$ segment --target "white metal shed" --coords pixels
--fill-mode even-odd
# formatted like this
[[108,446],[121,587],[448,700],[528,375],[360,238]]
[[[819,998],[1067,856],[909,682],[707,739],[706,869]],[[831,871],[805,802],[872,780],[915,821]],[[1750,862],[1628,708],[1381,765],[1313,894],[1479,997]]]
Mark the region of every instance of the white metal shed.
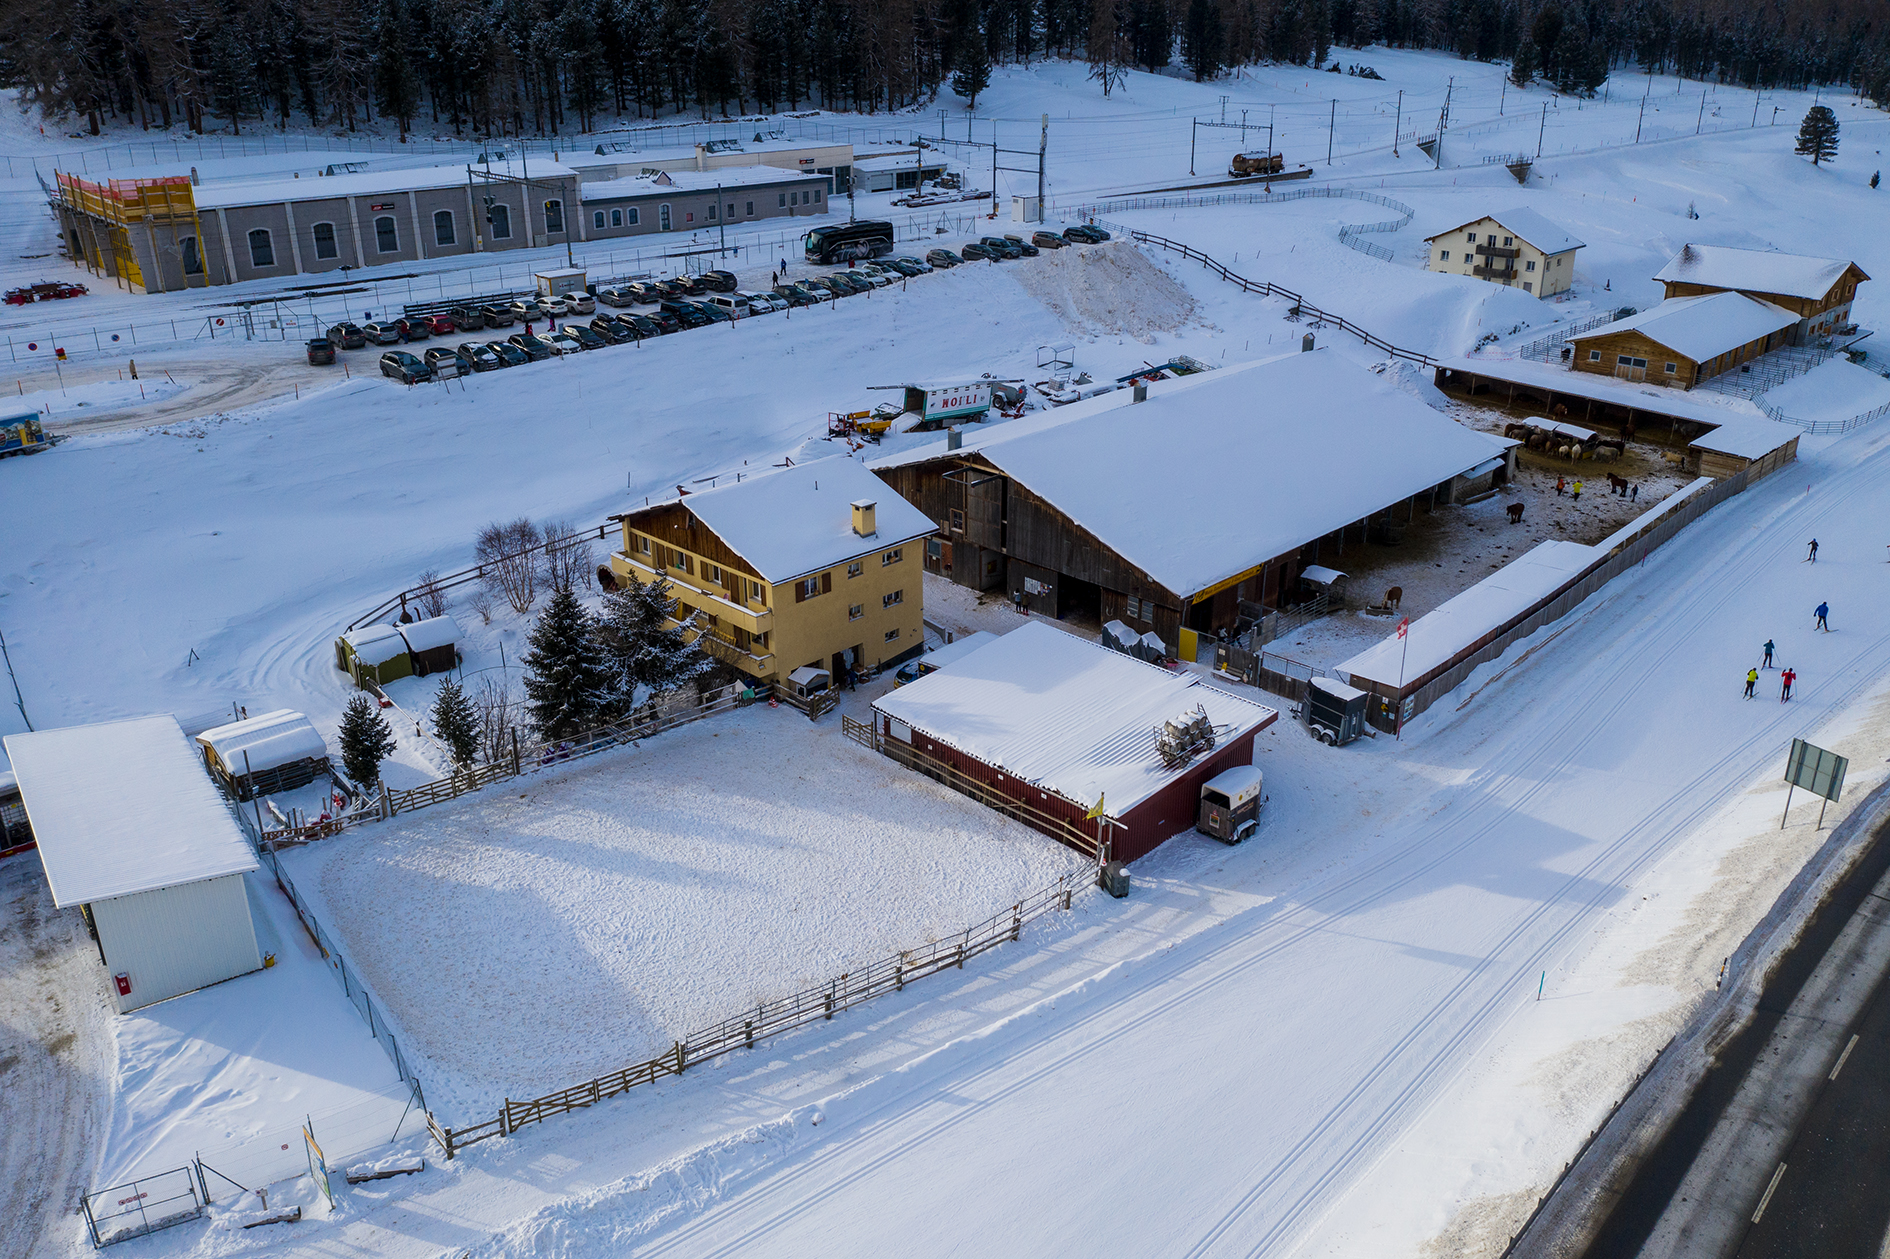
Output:
[[125,1013],[262,967],[244,877],[259,864],[175,718],[164,715],[7,736],[4,748],[11,759],[56,906],[82,908],[112,979],[110,991],[118,1012]]

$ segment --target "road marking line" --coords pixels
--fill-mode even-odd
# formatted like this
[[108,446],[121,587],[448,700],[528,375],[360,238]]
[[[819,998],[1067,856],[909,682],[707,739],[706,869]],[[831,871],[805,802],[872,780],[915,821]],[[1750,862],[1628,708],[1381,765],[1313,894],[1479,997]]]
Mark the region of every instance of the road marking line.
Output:
[[1839,1073],[1859,1039],[1859,1034],[1853,1034],[1850,1038],[1831,1071],[1828,1077],[1828,1081],[1835,1081]]
[[1775,1172],[1761,1200],[1751,1218],[1751,1224],[1758,1224],[1764,1212],[1769,1204],[1786,1168],[1786,1164],[1781,1162]]

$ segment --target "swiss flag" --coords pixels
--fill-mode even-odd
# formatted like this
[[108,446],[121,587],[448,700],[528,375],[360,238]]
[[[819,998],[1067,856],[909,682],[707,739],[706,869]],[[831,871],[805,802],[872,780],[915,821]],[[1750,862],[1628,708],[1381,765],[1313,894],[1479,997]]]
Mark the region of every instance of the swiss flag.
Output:
[[1396,636],[1401,639],[1405,638],[1407,634],[1409,623],[1408,615],[1400,621],[1396,630]]

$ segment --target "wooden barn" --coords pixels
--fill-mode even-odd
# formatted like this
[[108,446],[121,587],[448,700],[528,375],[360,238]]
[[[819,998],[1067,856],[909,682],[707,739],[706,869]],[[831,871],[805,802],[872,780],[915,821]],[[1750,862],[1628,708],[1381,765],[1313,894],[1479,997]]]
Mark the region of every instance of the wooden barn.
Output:
[[1341,562],[1346,547],[1394,537],[1419,512],[1509,475],[1515,442],[1470,430],[1331,351],[1321,349],[1123,390],[880,458],[871,465],[886,482],[934,521],[938,532],[924,544],[926,569],[975,590],[1002,590],[1025,612],[1101,625],[1112,620],[1162,639],[1173,653],[1193,660],[1199,636],[1235,628],[1243,603],[1272,609],[1300,601],[1303,565]]
[[206,730],[195,737],[207,770],[235,799],[248,801],[252,796],[291,790],[329,773],[328,751],[323,737],[304,714],[290,710],[278,710]]
[[1734,291],[1666,299],[1655,307],[1569,338],[1573,351],[1571,365],[1574,370],[1687,389],[1706,379],[1734,369],[1786,343],[1800,318],[1789,310]]
[[1795,321],[1786,343],[1798,346],[1813,338],[1838,333],[1851,325],[1851,309],[1858,284],[1871,279],[1855,262],[1767,251],[1688,243],[1654,278],[1664,283],[1666,299],[1734,291],[1794,313]]
[[444,615],[399,625],[398,629],[409,650],[410,665],[413,675],[423,677],[433,673],[450,672],[458,663],[457,642],[460,636],[459,628],[451,616]]
[[[1195,823],[1201,785],[1229,768],[1253,764],[1255,735],[1279,718],[1277,711],[1205,684],[1198,676],[1148,664],[1046,624],[1027,623],[939,670],[884,695],[873,704],[875,745],[884,753],[1090,854],[1103,844],[1102,860],[1134,861]],[[1212,733],[1181,757],[1164,753],[1162,727],[1185,722]]]

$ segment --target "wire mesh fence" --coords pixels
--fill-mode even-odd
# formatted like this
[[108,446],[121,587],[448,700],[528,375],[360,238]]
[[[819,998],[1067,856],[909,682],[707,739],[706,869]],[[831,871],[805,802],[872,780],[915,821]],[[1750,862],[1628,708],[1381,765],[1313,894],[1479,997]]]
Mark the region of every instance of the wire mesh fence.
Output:
[[177,1168],[90,1192],[81,1198],[81,1211],[86,1221],[89,1235],[95,1249],[131,1239],[198,1218],[205,1207],[192,1169]]

